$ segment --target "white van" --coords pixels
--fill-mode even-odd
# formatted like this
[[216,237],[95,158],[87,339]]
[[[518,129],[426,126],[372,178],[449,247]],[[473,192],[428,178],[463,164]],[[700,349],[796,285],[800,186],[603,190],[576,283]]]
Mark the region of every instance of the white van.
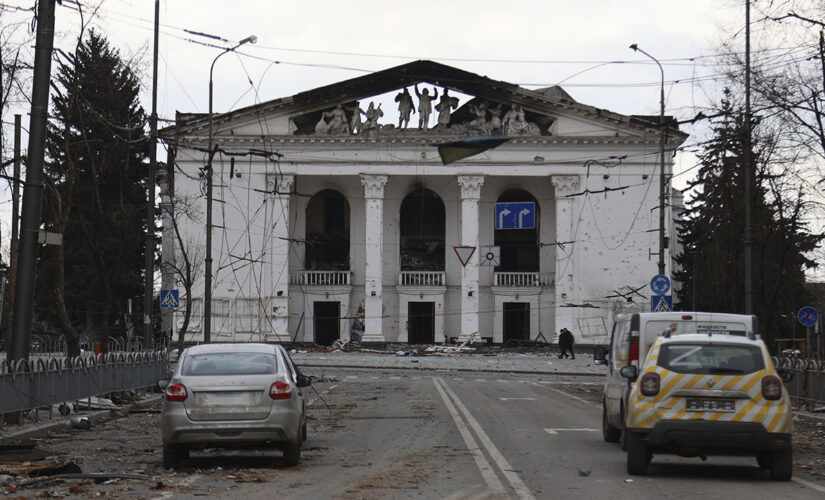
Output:
[[627,397],[633,384],[632,380],[622,377],[620,371],[623,367],[633,365],[639,369],[644,363],[648,351],[657,338],[667,332],[673,335],[689,333],[721,334],[748,337],[758,334],[758,321],[756,316],[736,314],[703,312],[653,312],[622,314],[618,315],[613,325],[609,348],[597,348],[594,354],[595,363],[608,364],[608,370],[604,387],[603,404],[603,439],[608,442],[621,442],[622,448],[626,449],[624,432]]

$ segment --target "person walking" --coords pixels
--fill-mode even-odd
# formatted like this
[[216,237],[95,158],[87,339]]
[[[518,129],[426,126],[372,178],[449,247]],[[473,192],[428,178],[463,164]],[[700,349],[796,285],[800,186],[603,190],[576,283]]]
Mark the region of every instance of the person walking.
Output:
[[569,352],[569,354],[571,359],[575,359],[575,355],[573,350],[574,338],[572,333],[566,328],[562,328],[560,332],[559,339],[559,343],[560,351],[559,358],[567,358]]

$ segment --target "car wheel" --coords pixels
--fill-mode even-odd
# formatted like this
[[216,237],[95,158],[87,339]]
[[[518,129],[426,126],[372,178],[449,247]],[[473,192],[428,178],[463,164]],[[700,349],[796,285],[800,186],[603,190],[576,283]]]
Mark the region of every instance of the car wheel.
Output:
[[620,441],[620,429],[614,427],[609,424],[606,411],[606,407],[603,406],[603,423],[602,421],[603,440],[606,442],[615,443]]
[[188,449],[182,448],[180,446],[172,445],[163,445],[163,467],[168,469],[171,468],[175,468],[178,464],[180,460],[188,458]]
[[646,475],[650,457],[645,441],[636,433],[631,431],[626,431],[627,453],[627,473],[633,475]]
[[300,459],[301,451],[301,439],[298,439],[296,443],[288,443],[284,445],[283,454],[284,464],[287,466],[294,466],[298,465]]
[[782,481],[787,481],[791,479],[793,466],[792,459],[792,450],[773,451],[770,456],[770,470],[772,479]]

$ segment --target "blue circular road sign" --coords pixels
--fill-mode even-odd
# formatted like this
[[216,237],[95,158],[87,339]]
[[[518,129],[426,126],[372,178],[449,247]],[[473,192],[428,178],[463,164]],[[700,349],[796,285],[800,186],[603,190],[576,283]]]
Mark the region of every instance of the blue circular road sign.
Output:
[[810,306],[805,306],[800,309],[798,313],[798,319],[801,324],[805,326],[811,326],[815,325],[818,319],[818,314],[815,308]]
[[664,275],[660,274],[653,277],[650,282],[650,287],[652,292],[656,295],[663,295],[667,293],[670,289],[671,285],[669,278]]

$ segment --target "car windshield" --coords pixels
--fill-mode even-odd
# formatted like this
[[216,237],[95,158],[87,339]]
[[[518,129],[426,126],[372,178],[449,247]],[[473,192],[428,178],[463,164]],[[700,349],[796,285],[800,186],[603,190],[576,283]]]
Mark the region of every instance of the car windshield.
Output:
[[212,353],[187,356],[182,367],[181,374],[185,376],[196,375],[243,375],[272,374],[277,373],[277,359],[274,355],[265,353],[231,352],[233,353]]
[[666,344],[661,346],[657,364],[662,367],[675,372],[701,374],[737,374],[752,373],[765,368],[761,349],[757,346],[722,344]]

